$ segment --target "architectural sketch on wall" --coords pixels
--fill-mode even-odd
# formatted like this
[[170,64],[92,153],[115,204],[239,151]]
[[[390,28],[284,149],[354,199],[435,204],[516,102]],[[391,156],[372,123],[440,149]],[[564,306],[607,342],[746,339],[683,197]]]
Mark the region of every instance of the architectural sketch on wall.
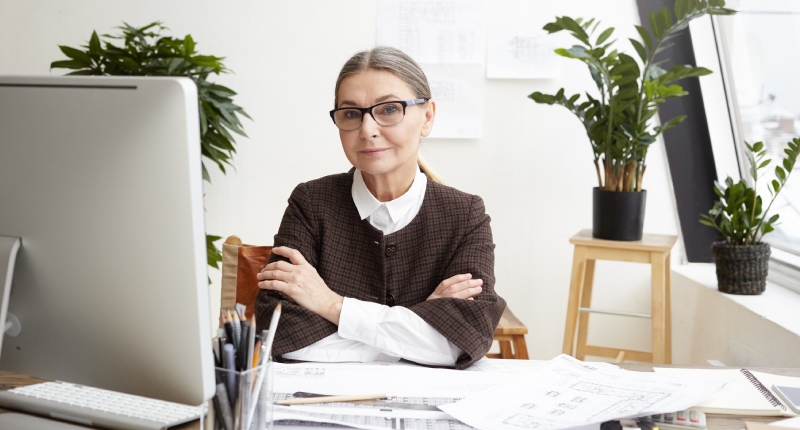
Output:
[[437,104],[437,116],[431,138],[480,138],[482,134],[483,75],[483,35],[481,25],[480,2],[476,0],[382,0],[377,3],[376,45],[393,46],[405,52],[421,65],[429,80],[433,97]]
[[557,41],[559,37],[549,35],[538,27],[530,27],[513,29],[505,28],[491,30],[488,34],[486,72],[487,78],[517,79],[550,79],[559,77],[561,73],[561,59],[554,51],[558,46]]
[[377,17],[377,44],[393,46],[405,52],[421,64],[481,64],[483,60],[480,2],[475,0],[382,0],[378,2]]
[[482,134],[483,71],[482,67],[474,65],[425,65],[423,66],[429,81],[433,97],[437,104],[437,114],[434,126],[430,138],[479,138]]

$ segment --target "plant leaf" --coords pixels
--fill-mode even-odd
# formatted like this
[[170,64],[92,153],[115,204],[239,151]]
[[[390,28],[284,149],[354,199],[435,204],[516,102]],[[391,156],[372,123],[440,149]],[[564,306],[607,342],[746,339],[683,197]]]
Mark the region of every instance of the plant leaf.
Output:
[[614,29],[615,28],[611,27],[601,33],[598,38],[596,42],[596,45],[600,45],[610,37],[614,30]]
[[652,50],[652,41],[650,33],[643,27],[638,25],[635,26],[635,27],[640,36],[642,40],[642,41],[647,48],[648,50]]
[[640,58],[643,62],[646,61],[646,52],[644,47],[640,42],[636,40],[631,38],[630,41]]
[[61,45],[63,46],[59,46],[60,49],[66,56],[87,66],[91,65],[91,57],[85,52],[81,51],[77,49]]

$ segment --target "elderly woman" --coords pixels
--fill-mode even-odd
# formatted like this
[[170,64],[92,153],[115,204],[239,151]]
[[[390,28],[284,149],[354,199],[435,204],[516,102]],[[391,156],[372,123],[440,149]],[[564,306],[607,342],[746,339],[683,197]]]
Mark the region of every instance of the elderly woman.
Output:
[[330,362],[351,361],[360,362],[409,360],[420,364],[466,368],[486,354],[491,345],[493,334],[506,304],[494,291],[494,247],[489,220],[482,198],[430,181],[417,165],[421,138],[430,135],[437,109],[423,71],[409,56],[394,48],[380,47],[356,54],[345,63],[336,82],[334,108],[330,114],[339,131],[343,149],[354,170],[299,184],[293,191],[276,238],[269,262],[258,275],[260,291],[255,304],[259,330],[267,328],[274,306],[282,304],[281,318],[272,353],[277,358]]

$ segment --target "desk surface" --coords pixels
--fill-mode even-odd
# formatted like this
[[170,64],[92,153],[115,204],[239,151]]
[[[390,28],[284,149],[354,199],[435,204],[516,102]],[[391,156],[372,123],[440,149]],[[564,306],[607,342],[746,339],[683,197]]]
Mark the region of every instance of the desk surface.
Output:
[[[766,423],[786,418],[780,417],[771,417],[710,414],[706,414],[707,422],[707,428],[710,430],[739,430],[744,428],[744,421],[749,421],[762,422]],[[0,371],[0,390],[5,390],[47,381],[45,380],[10,372]],[[800,368],[752,368],[748,367],[748,369],[756,371],[788,376],[800,376]],[[629,370],[647,372],[652,371],[653,365],[648,363],[620,363],[619,367]],[[193,422],[174,427],[174,429],[183,430],[200,430],[199,421]],[[658,365],[666,367],[691,367],[693,366],[667,365]],[[10,412],[6,409],[0,408],[0,413]]]

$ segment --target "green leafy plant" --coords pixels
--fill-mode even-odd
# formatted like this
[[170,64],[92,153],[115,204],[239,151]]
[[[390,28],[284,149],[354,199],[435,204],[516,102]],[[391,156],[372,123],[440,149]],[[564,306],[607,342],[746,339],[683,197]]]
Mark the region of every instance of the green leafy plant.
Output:
[[708,69],[686,65],[675,65],[666,70],[661,67],[667,60],[656,57],[672,44],[667,43],[686,28],[691,20],[707,14],[728,15],[736,12],[725,7],[724,0],[675,0],[674,15],[666,7],[649,16],[650,31],[641,26],[635,26],[641,40],[629,39],[640,61],[613,48],[614,41],[609,41],[614,31],[614,27],[603,30],[595,38],[600,22],[593,19],[588,20],[560,17],[543,27],[550,33],[566,31],[582,43],[567,49],[561,48],[554,51],[559,55],[578,60],[586,64],[599,92],[598,97],[587,93],[583,102],[579,93],[567,97],[563,88],[553,95],[534,92],[528,96],[538,103],[563,105],[581,120],[591,144],[599,187],[609,191],[641,191],[648,149],[658,135],[682,122],[686,116],[678,116],[656,126],[651,120],[658,111],[658,105],[668,99],[689,94],[674,82],[687,77],[698,77],[711,73]]
[[[66,46],[58,46],[69,59],[52,62],[50,68],[63,68],[75,70],[67,75],[161,76],[179,76],[191,78],[197,85],[200,117],[201,151],[204,158],[202,169],[204,180],[210,182],[210,177],[204,160],[209,160],[218,166],[222,172],[226,173],[226,165],[230,166],[233,155],[236,151],[233,133],[246,137],[239,116],[250,118],[242,108],[232,101],[236,94],[233,90],[208,80],[209,76],[228,72],[223,63],[224,58],[197,54],[196,44],[191,35],[180,38],[162,36],[162,32],[169,29],[160,22],[154,22],[143,27],[137,28],[123,22],[123,26],[117,27],[123,34],[117,35],[104,34],[101,39],[94,31],[88,43],[79,49]],[[222,237],[207,235],[208,264],[218,269],[222,256],[214,243]]]
[[774,230],[773,225],[779,220],[779,213],[768,218],[769,212],[778,194],[784,187],[800,153],[800,139],[794,138],[784,150],[785,155],[781,165],[775,166],[774,173],[775,177],[767,184],[771,198],[765,210],[762,198],[757,192],[758,188],[759,172],[768,167],[772,160],[766,159],[767,151],[761,141],[751,145],[746,143],[750,177],[752,181],[752,188],[744,178],[735,183],[730,176],[725,181],[725,186],[716,181],[714,189],[718,199],[708,214],[702,214],[700,223],[713,227],[720,232],[728,244],[737,245],[751,245],[760,243],[764,235]]

